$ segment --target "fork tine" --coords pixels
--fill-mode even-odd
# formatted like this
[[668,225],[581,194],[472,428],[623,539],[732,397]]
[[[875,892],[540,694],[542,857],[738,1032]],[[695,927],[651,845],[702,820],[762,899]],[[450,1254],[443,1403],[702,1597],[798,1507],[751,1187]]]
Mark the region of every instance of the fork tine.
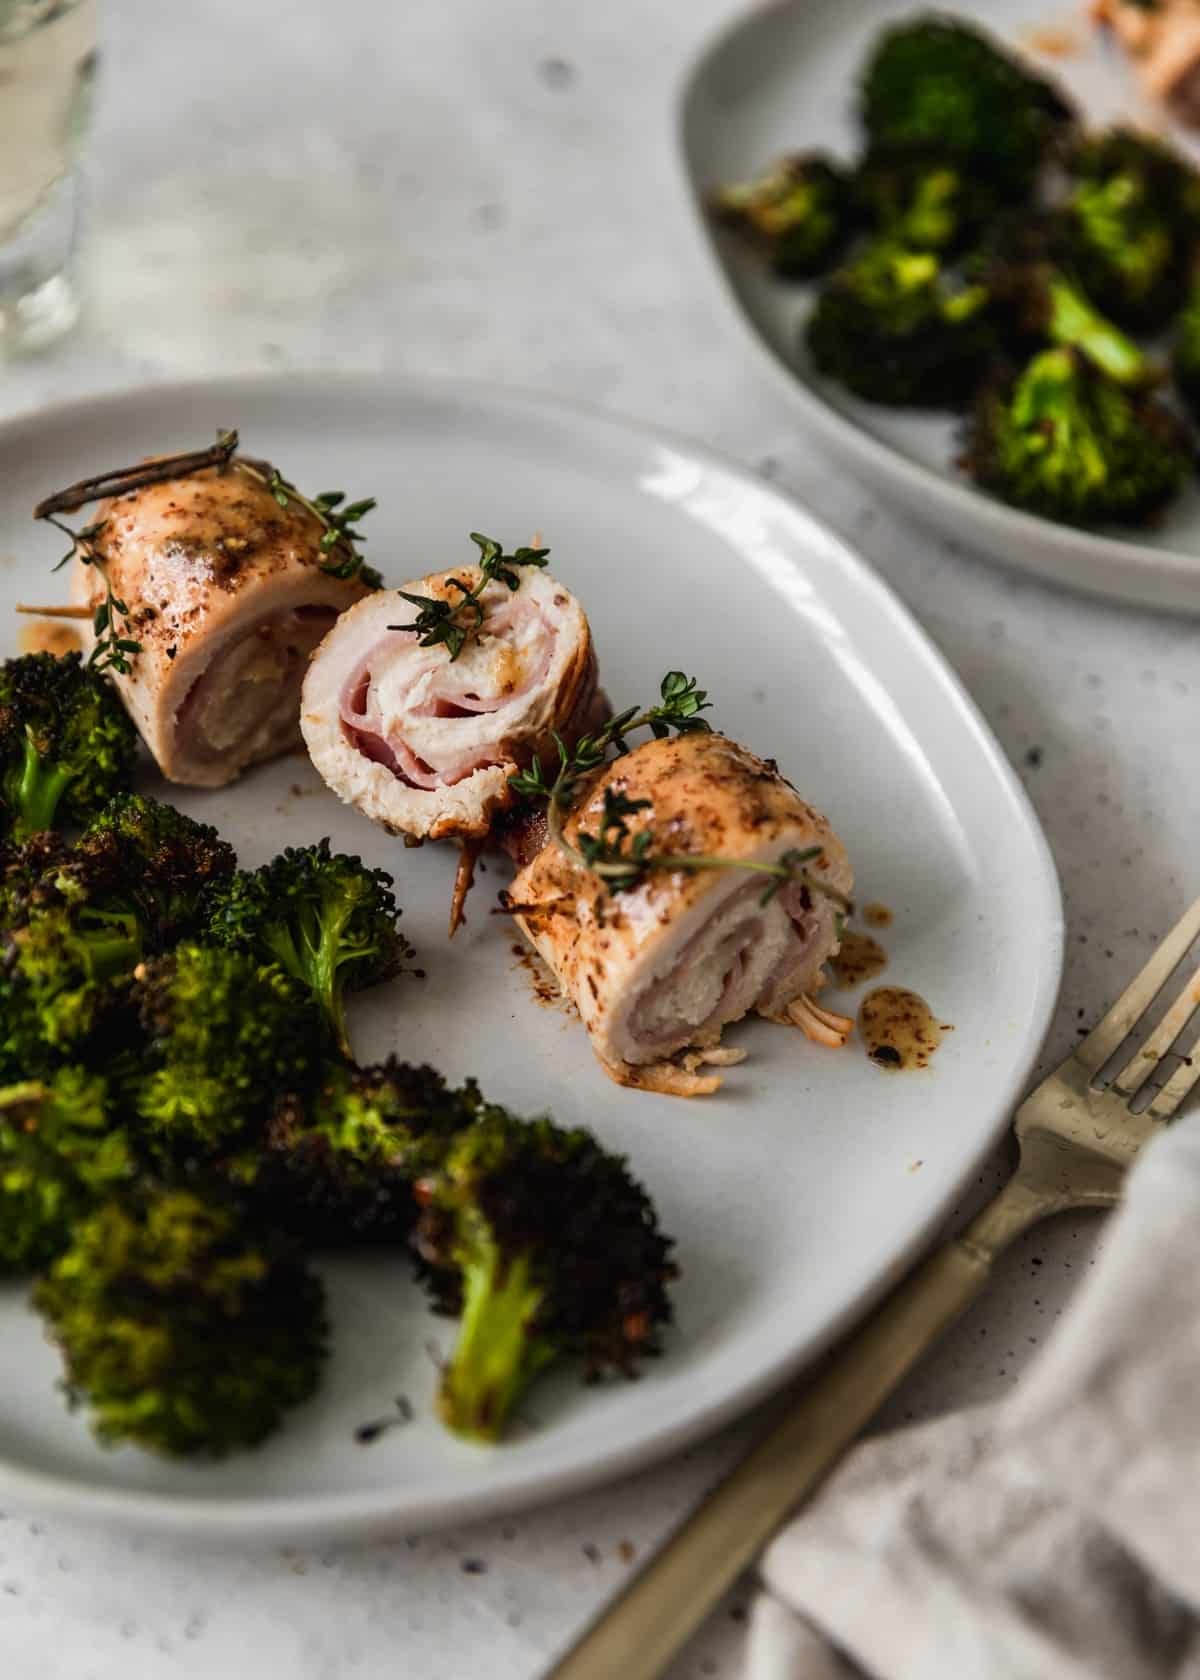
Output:
[[1141,1087],[1184,1030],[1200,1005],[1200,973],[1193,975],[1154,1031],[1141,1047],[1136,1049],[1113,1080],[1113,1088],[1124,1095],[1131,1096]]
[[1200,933],[1200,898],[1198,898],[1161,942],[1142,970],[1096,1026],[1077,1046],[1075,1056],[1092,1074],[1096,1073],[1116,1051],[1157,995]]
[[1200,1047],[1194,1047],[1192,1054],[1182,1064],[1156,1094],[1147,1111],[1154,1117],[1165,1120],[1172,1117],[1200,1078]]

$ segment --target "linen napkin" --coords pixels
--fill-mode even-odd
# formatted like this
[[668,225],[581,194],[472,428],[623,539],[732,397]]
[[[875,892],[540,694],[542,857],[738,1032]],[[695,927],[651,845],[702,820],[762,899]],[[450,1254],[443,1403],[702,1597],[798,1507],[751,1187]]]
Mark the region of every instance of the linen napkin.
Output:
[[1200,1680],[1200,1119],[1185,1120],[1153,1142],[1134,1171],[1094,1269],[1011,1399],[864,1442],[768,1549],[749,1634],[745,1680],[1110,1680]]

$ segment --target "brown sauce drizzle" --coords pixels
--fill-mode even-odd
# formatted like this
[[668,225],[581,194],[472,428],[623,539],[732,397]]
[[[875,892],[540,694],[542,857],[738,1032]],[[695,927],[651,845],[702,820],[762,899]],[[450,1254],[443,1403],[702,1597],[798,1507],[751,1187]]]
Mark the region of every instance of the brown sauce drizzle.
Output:
[[863,905],[861,912],[862,918],[867,926],[881,929],[890,926],[894,919],[892,911],[886,906],[878,902],[871,901]]
[[22,625],[19,634],[20,651],[24,654],[48,653],[59,656],[81,649],[82,641],[78,629],[69,622],[62,622],[51,619],[37,619]]
[[953,1029],[937,1020],[924,999],[914,992],[898,987],[882,987],[870,992],[860,1005],[857,1024],[869,1058],[886,1071],[898,1071],[926,1068],[945,1031]]
[[839,952],[829,960],[828,965],[837,987],[849,989],[876,977],[887,965],[888,955],[882,944],[870,935],[847,927],[843,932]]

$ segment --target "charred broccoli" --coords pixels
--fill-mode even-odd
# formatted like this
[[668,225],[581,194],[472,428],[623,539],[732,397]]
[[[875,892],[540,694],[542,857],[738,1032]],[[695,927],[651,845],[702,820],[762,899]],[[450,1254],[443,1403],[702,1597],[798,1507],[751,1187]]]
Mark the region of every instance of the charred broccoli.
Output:
[[969,426],[965,465],[978,483],[1018,507],[1067,523],[1144,523],[1179,490],[1191,466],[1191,452],[1181,424],[1161,403],[1121,387],[1070,350],[1054,349],[1038,354],[1019,374],[991,382],[978,397]]
[[331,853],[327,838],[314,846],[288,849],[258,871],[240,873],[217,895],[209,922],[208,937],[220,945],[256,955],[261,961],[278,963],[284,971],[309,989],[321,1010],[340,1052],[350,1055],[345,1019],[345,994],[394,978],[412,952],[395,925],[400,913],[391,890],[391,879],[384,871],[368,869],[358,858]]
[[84,907],[35,908],[0,934],[0,1079],[7,1081],[38,1076],[81,1053],[118,1000],[110,982],[132,973],[142,954],[141,932],[132,914]]
[[1059,91],[1008,56],[992,40],[962,21],[931,14],[908,20],[881,33],[866,67],[861,86],[861,114],[871,147],[898,150],[937,148],[957,158],[1011,198],[1025,197],[1048,150],[1071,123],[1072,111]]
[[63,1067],[44,1082],[28,1081],[0,1089],[0,1272],[37,1269],[67,1247],[73,1224],[95,1205],[96,1199],[129,1182],[134,1174],[133,1157],[125,1135],[110,1117],[106,1081],[83,1068]]
[[997,196],[994,190],[965,164],[945,152],[916,150],[899,152],[873,151],[859,165],[852,185],[861,218],[883,236],[910,250],[954,254],[974,240],[997,212]]
[[199,930],[207,919],[214,892],[234,875],[237,855],[213,827],[195,821],[173,807],[146,796],[125,793],[111,801],[80,837],[69,860],[56,874],[57,889],[66,896],[129,910],[140,922],[147,951],[161,951]]
[[70,858],[72,849],[63,836],[55,831],[39,831],[21,843],[0,841],[0,932],[23,924],[34,908],[60,905],[62,897],[53,884],[57,872]]
[[996,226],[977,267],[977,277],[988,293],[997,316],[1003,320],[1011,347],[1028,349],[1045,342],[1078,350],[1105,373],[1122,384],[1139,385],[1153,382],[1158,372],[1141,348],[1095,307],[1069,269],[1069,235],[1062,218],[1052,213],[1037,215],[1013,213]]
[[1172,356],[1172,370],[1176,385],[1185,403],[1194,414],[1200,415],[1200,282],[1194,282],[1186,303],[1176,322],[1175,339]]
[[255,1201],[273,1221],[319,1247],[401,1241],[408,1235],[415,1215],[414,1181],[438,1165],[452,1137],[473,1121],[481,1106],[475,1088],[448,1089],[443,1078],[429,1066],[411,1066],[392,1059],[366,1068],[332,1065],[311,1100],[293,1094],[281,1099],[267,1128],[266,1147],[233,1167],[251,1187]]
[[437,1305],[445,1311],[461,1306],[462,1324],[456,1347],[443,1371],[439,1399],[440,1414],[454,1432],[487,1440],[498,1439],[515,1404],[541,1370],[564,1356],[579,1356],[593,1376],[609,1368],[631,1373],[637,1357],[656,1351],[656,1333],[672,1316],[666,1287],[676,1272],[670,1258],[671,1241],[659,1231],[654,1207],[620,1157],[608,1153],[584,1130],[565,1131],[546,1119],[527,1124],[490,1105],[452,1146],[441,1168],[417,1185],[423,1208],[416,1237]]
[[755,239],[769,255],[774,271],[783,277],[801,279],[820,274],[830,266],[845,243],[853,226],[854,202],[845,171],[820,153],[786,157],[765,173],[749,181],[726,186],[717,193],[713,204],[717,214]]
[[171,1190],[102,1206],[77,1226],[71,1244],[34,1288],[33,1300],[63,1352],[66,1391],[73,1404],[88,1404],[97,1437],[106,1444],[129,1442],[165,1455],[215,1455],[259,1443],[277,1426],[285,1410],[308,1399],[318,1387],[327,1333],[322,1288],[290,1240],[247,1223],[237,1207],[186,1191]]
[[275,965],[262,965],[243,952],[185,944],[139,968],[133,997],[146,1038],[145,1074],[133,1101],[151,1139],[167,1157],[177,1162],[203,1161],[237,1147],[249,1136],[258,1136],[279,1093],[306,1090],[316,1075],[322,1025],[308,995]]
[[936,255],[878,241],[827,280],[807,325],[807,344],[817,368],[867,400],[898,406],[958,407],[971,396],[994,349],[987,292],[980,286],[955,287],[947,283]]
[[69,823],[85,824],[116,794],[131,784],[138,737],[112,686],[83,665],[78,652],[60,656],[45,653],[10,659],[0,669],[0,826],[19,841],[36,832]]
[[1124,128],[1082,141],[1070,160],[1075,183],[1068,205],[1073,263],[1084,289],[1101,309],[1130,330],[1151,332],[1163,326],[1182,301],[1187,283],[1187,255],[1200,219],[1200,181],[1185,161],[1155,139]]

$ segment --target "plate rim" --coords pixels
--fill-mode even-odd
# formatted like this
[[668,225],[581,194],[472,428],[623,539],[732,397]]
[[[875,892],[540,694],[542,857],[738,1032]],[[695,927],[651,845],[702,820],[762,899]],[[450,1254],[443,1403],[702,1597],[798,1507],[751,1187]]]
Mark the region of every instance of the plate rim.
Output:
[[[914,515],[947,535],[946,525],[925,513],[931,497],[961,519],[967,546],[972,546],[972,524],[987,534],[974,539],[978,551],[1019,575],[1109,601],[1124,600],[1163,613],[1182,610],[1200,614],[1200,554],[1139,543],[1131,539],[1064,525],[1008,505],[905,455],[842,413],[776,351],[759,330],[740,297],[706,211],[690,146],[691,114],[705,76],[741,34],[773,16],[816,4],[828,13],[837,0],[755,0],[712,29],[686,61],[674,87],[674,151],[690,211],[693,232],[742,339],[777,390],[811,423],[814,436],[830,453],[850,464],[867,487],[899,501]],[[1031,559],[1021,539],[1055,556],[1049,566]],[[1078,567],[1101,568],[1100,575],[1078,575]]]
[[10,447],[31,427],[84,419],[145,399],[191,401],[232,389],[288,392],[297,386],[337,387],[477,404],[517,404],[546,413],[565,412],[612,434],[647,444],[668,444],[696,460],[702,468],[729,474],[833,548],[857,587],[871,594],[957,709],[991,771],[1020,812],[1035,854],[1035,887],[1051,912],[1037,919],[1029,950],[1035,977],[1027,1033],[995,1091],[979,1142],[929,1211],[870,1284],[817,1331],[714,1400],[696,1405],[686,1417],[661,1424],[623,1445],[608,1447],[585,1463],[551,1467],[523,1466],[507,1473],[492,1460],[493,1475],[475,1486],[407,1497],[403,1487],[349,1493],[207,1497],[79,1483],[69,1475],[30,1469],[0,1457],[0,1497],[94,1525],[129,1531],[184,1534],[200,1544],[234,1538],[248,1544],[350,1540],[445,1528],[464,1521],[513,1513],[620,1479],[712,1434],[797,1377],[827,1346],[867,1312],[929,1246],[970,1178],[1006,1130],[1050,1028],[1059,994],[1065,942],[1062,895],[1053,855],[1032,802],[987,721],[952,665],[898,594],[841,532],[744,462],[681,433],[570,397],[499,382],[347,370],[296,369],[117,387],[20,411],[0,421],[0,450]]

